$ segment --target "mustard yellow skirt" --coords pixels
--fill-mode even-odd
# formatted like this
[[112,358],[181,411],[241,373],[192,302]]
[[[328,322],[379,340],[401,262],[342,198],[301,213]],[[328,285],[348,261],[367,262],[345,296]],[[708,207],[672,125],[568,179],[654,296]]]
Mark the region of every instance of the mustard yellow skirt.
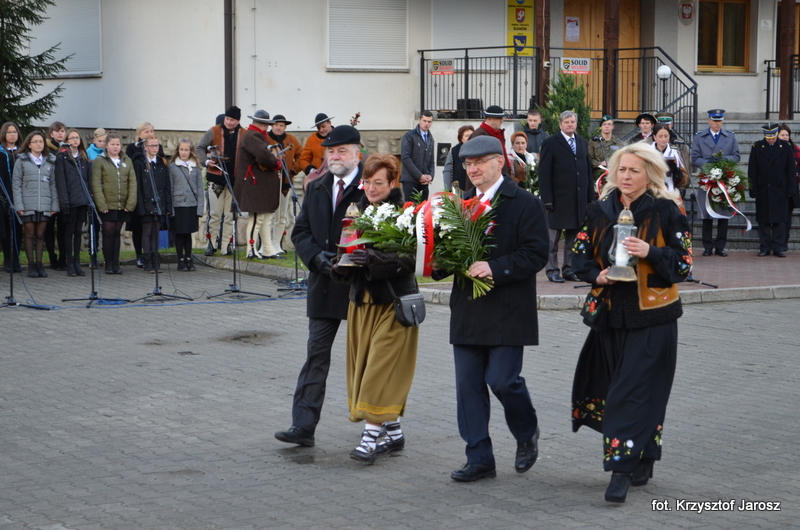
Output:
[[351,422],[365,421],[376,424],[398,420],[399,416],[404,415],[407,397],[414,377],[419,331],[419,327],[405,327],[397,322],[393,304],[373,305],[369,293],[365,293],[362,305],[357,307],[353,301],[349,304],[347,326],[347,356],[346,363],[348,402]]

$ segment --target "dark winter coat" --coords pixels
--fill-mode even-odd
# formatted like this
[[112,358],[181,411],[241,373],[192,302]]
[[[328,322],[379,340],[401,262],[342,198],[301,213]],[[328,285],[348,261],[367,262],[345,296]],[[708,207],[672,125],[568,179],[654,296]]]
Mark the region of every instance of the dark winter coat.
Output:
[[55,163],[55,156],[51,154],[44,157],[42,165],[38,167],[27,153],[21,153],[17,157],[13,170],[12,185],[14,206],[18,212],[22,211],[24,215],[31,215],[37,212],[43,212],[45,217],[49,217],[53,211],[58,212],[60,207],[54,175]]
[[98,212],[118,210],[126,210],[132,212],[136,209],[137,201],[137,186],[136,175],[130,158],[120,153],[120,165],[118,169],[108,155],[106,150],[92,163],[91,173],[92,191]]
[[543,143],[540,156],[539,173],[540,196],[545,205],[552,204],[552,209],[547,216],[549,229],[576,229],[580,227],[585,215],[588,204],[593,200],[595,195],[593,178],[586,140],[575,133],[576,147],[576,154],[573,153],[564,135],[559,132],[550,137]]
[[[396,296],[402,296],[419,292],[415,274],[415,257],[406,256],[400,257],[396,254],[390,253],[385,253],[373,248],[368,248],[368,261],[366,267],[348,267],[339,272],[334,271],[332,275],[333,281],[350,285],[349,299],[357,305],[362,305],[365,290],[369,294],[374,305],[392,304],[394,299],[386,282],[390,282]],[[404,204],[402,192],[399,188],[393,188],[385,202],[389,202],[400,208]],[[370,204],[367,198],[363,197],[359,204],[359,209],[363,212]]]
[[56,154],[55,171],[55,179],[58,192],[61,214],[67,216],[71,214],[71,209],[89,205],[85,190],[90,190],[89,176],[91,163],[87,160],[80,156],[75,159],[69,151],[65,150]]
[[401,159],[402,165],[401,182],[418,183],[422,175],[426,174],[433,177],[435,173],[435,144],[433,136],[429,130],[427,134],[427,142],[423,140],[419,125],[413,129],[409,131],[403,136],[401,148]]
[[279,205],[281,193],[281,177],[278,169],[278,161],[269,148],[266,137],[259,130],[249,129],[239,133],[242,137],[238,152],[236,170],[236,179],[234,183],[234,194],[243,212],[258,213],[270,213],[276,211]]
[[155,164],[149,163],[144,155],[136,153],[133,162],[137,183],[137,198],[136,215],[160,215],[174,214],[172,198],[171,182],[168,168],[164,159],[157,156]]
[[363,165],[359,163],[357,176],[344,190],[344,196],[334,211],[333,204],[333,195],[334,175],[329,172],[309,184],[301,210],[296,219],[291,238],[299,257],[309,269],[307,304],[307,317],[346,320],[348,308],[348,287],[331,281],[330,276],[324,275],[313,265],[314,257],[323,251],[336,253],[341,236],[342,220],[349,205],[354,202],[358,203],[365,194],[358,188]]
[[[520,187],[509,178],[505,177],[497,193],[493,232],[487,243],[493,245],[486,260],[491,268],[495,286],[485,295],[473,300],[471,282],[467,282],[465,290],[454,282],[450,299],[450,344],[504,346],[537,345],[538,341],[536,274],[548,261],[549,237],[544,207],[540,199]],[[463,194],[466,199],[475,196],[476,188]],[[434,278],[439,278],[445,273],[434,274]]]
[[795,162],[792,146],[782,140],[776,140],[774,146],[770,146],[767,141],[763,139],[754,143],[751,152],[748,167],[748,178],[750,182],[750,196],[756,200],[756,221],[763,224],[780,223],[786,223],[789,218],[789,195],[797,195],[798,191]]
[[523,128],[523,130],[527,138],[527,152],[540,154],[542,142],[551,136],[540,127],[536,129],[530,129],[526,123]]

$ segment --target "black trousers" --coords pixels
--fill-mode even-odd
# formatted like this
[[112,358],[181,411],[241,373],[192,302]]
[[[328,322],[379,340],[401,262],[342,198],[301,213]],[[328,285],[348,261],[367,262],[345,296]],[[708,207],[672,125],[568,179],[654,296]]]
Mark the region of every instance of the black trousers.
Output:
[[310,433],[314,432],[319,421],[326,391],[326,382],[330,366],[331,354],[331,349],[341,322],[340,319],[310,318],[307,346],[307,359],[300,372],[294,396],[292,414],[292,425],[299,427]]
[[705,251],[723,251],[727,242],[727,238],[729,219],[718,219],[717,238],[713,239],[713,219],[702,219],[702,242]]
[[491,465],[495,463],[489,431],[490,407],[489,388],[503,405],[506,422],[517,443],[525,443],[531,440],[537,428],[538,420],[524,379],[520,374],[522,366],[523,346],[493,346],[453,345],[456,377],[457,407],[457,416],[460,435],[467,445],[465,451],[468,463]]
[[415,193],[420,192],[421,194],[421,201],[427,200],[429,196],[429,186],[417,183],[405,182],[401,182],[404,199],[407,201],[412,201]]
[[786,223],[758,223],[758,231],[760,242],[760,250],[770,252],[776,253],[781,251],[786,241]]

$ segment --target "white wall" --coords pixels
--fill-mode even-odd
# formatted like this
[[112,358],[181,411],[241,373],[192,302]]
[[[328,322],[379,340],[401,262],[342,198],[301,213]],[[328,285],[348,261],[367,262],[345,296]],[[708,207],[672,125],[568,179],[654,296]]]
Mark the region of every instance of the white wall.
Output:
[[[223,53],[223,6],[220,0],[138,0],[134,2],[107,0],[102,2],[102,34],[103,76],[98,78],[51,80],[42,83],[47,91],[62,81],[66,89],[58,103],[58,108],[45,124],[58,119],[71,127],[130,129],[145,120],[153,123],[157,129],[206,130],[220,111],[210,110],[224,106],[224,81],[222,77]],[[208,75],[209,71],[219,75]]]

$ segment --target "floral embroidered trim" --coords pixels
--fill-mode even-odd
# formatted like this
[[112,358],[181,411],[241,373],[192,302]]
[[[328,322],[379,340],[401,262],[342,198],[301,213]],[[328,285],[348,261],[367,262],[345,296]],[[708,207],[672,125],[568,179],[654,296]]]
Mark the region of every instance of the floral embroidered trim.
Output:
[[588,233],[589,227],[585,224],[576,236],[572,249],[574,253],[578,254],[582,254],[586,253],[587,248],[587,244],[590,240]]
[[633,440],[629,439],[623,443],[617,438],[610,439],[609,437],[604,439],[605,456],[604,460],[607,461],[611,460],[618,461],[624,456],[629,456],[633,451],[634,444]]
[[578,420],[589,419],[597,421],[602,421],[604,413],[605,404],[605,400],[600,398],[586,398],[588,399],[578,401],[573,404],[573,419]]

